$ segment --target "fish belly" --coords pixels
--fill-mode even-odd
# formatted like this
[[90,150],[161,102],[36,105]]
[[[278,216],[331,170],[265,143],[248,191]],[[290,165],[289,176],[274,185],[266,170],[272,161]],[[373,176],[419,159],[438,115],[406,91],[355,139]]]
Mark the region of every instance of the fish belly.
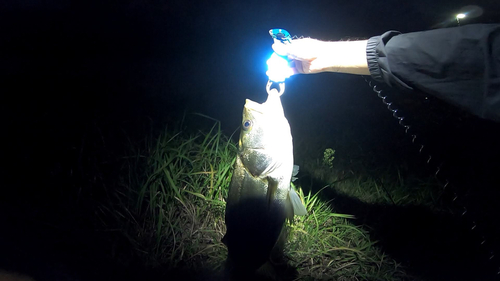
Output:
[[226,245],[228,249],[228,259],[231,264],[239,270],[246,271],[252,271],[257,269],[267,261],[280,235],[286,218],[284,204],[283,200],[275,200],[269,202],[267,196],[267,190],[268,184],[265,179],[253,177],[243,166],[238,156],[232,180],[231,181],[225,216],[227,231],[223,241]]

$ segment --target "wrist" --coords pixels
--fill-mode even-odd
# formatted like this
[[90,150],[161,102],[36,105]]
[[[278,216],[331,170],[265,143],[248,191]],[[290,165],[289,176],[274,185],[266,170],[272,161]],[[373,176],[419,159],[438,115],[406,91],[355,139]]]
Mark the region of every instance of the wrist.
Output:
[[347,41],[323,42],[323,46],[321,46],[320,54],[312,64],[311,72],[334,72],[355,74],[362,75],[370,75],[367,63],[366,54],[366,48],[367,40],[360,41]]

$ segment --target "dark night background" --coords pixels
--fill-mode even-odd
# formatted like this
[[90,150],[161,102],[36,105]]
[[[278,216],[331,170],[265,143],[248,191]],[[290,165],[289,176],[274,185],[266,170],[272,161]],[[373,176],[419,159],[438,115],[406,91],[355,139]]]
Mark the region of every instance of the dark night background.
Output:
[[[0,106],[2,125],[0,212],[0,266],[23,272],[31,266],[24,260],[49,259],[60,260],[70,247],[81,256],[91,256],[105,246],[92,229],[92,206],[107,196],[105,191],[96,187],[96,173],[113,174],[113,160],[128,144],[137,142],[154,128],[163,128],[168,124],[178,124],[185,113],[199,112],[219,120],[228,135],[238,129],[245,98],[261,102],[266,98],[266,61],[272,52],[268,29],[285,28],[293,35],[328,40],[366,39],[389,30],[408,32],[426,30],[446,21],[454,27],[453,15],[463,6],[474,4],[484,7],[484,16],[463,23],[495,23],[500,17],[500,4],[495,0],[472,3],[460,0],[380,1],[160,1],[135,0],[125,1],[1,1],[0,6]],[[282,101],[298,149],[310,146],[337,148],[338,157],[343,159],[368,157],[373,165],[401,165],[416,173],[425,172],[426,164],[418,154],[418,149],[362,77],[339,74],[298,75],[289,79]],[[421,93],[411,94],[388,88],[387,93],[415,127],[421,140],[437,158],[453,163],[446,171],[465,195],[471,187],[486,192],[484,198],[471,196],[470,204],[480,206],[485,198],[498,198],[493,189],[498,188],[498,124],[476,118]],[[50,235],[39,230],[43,225],[65,225],[66,230],[56,247],[46,241]],[[92,265],[115,279],[118,273],[130,277],[134,275],[95,259]],[[495,233],[497,227],[487,221],[484,225]],[[28,249],[37,249],[35,254],[24,254]],[[45,259],[45,252],[50,252],[54,255]],[[91,244],[77,242],[80,237]],[[92,164],[106,162],[98,168]],[[97,278],[88,272],[90,280]]]

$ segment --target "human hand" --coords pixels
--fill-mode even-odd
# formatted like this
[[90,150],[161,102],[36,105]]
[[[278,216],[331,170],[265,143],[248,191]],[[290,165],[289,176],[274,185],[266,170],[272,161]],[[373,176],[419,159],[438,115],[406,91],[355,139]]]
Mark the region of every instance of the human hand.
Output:
[[369,75],[369,72],[366,59],[366,40],[362,41],[350,41],[328,42],[318,40],[310,38],[305,38],[292,40],[290,44],[285,44],[276,41],[272,46],[274,51],[281,56],[287,56],[292,63],[292,67],[295,74],[299,73],[306,74],[325,72],[337,72],[366,75]]
[[327,65],[328,59],[328,55],[325,50],[327,47],[326,42],[309,38],[304,38],[302,39],[295,39],[289,44],[284,44],[278,41],[275,42],[272,46],[273,50],[278,54],[282,56],[287,56],[290,61],[295,74],[299,73],[303,74],[325,72],[329,66]]

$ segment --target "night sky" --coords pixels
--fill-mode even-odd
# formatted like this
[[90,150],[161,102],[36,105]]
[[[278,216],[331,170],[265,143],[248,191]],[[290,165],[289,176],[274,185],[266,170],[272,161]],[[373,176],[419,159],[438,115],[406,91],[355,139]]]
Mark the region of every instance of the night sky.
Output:
[[[229,130],[237,128],[243,103],[246,97],[260,102],[266,99],[265,85],[267,81],[265,63],[272,51],[268,30],[275,27],[286,28],[293,35],[329,40],[371,37],[392,29],[407,32],[425,30],[439,23],[453,18],[454,12],[469,2],[446,1],[438,4],[434,1],[347,1],[341,4],[332,4],[330,0],[307,3],[302,1],[288,2],[256,1],[251,4],[235,1],[220,1],[201,3],[185,1],[139,1],[8,1],[1,3],[2,42],[1,46],[2,112],[7,120],[20,124],[24,121],[41,123],[52,118],[69,123],[94,118],[122,122],[146,116],[158,122],[178,117],[178,111],[199,112],[222,121],[223,126]],[[300,114],[302,118],[319,111],[344,116],[359,115],[375,106],[367,98],[369,91],[361,78],[340,74],[323,74],[306,77],[293,77],[287,81],[287,91],[283,99],[285,109],[290,116]],[[494,18],[486,7],[483,23]],[[346,107],[355,110],[349,114],[341,113]],[[493,8],[493,0],[488,4]]]
[[[98,118],[123,120],[146,116],[159,121],[181,108],[206,114],[222,121],[225,128],[232,129],[238,126],[241,109],[245,98],[261,101],[265,100],[266,68],[265,63],[272,51],[268,30],[277,27],[286,28],[293,35],[329,40],[371,37],[392,29],[407,32],[423,30],[453,17],[453,12],[469,2],[451,1],[437,3],[433,1],[347,1],[343,4],[333,4],[329,1],[316,1],[310,4],[300,1],[283,3],[268,1],[257,1],[251,4],[235,1],[192,3],[188,1],[133,1],[38,1],[6,1],[1,4],[1,21],[3,26],[1,52],[3,113],[8,112],[3,120],[36,119],[53,118],[88,120],[89,115]],[[287,92],[283,99],[289,115],[298,112],[304,117],[310,112],[318,112],[318,106],[327,105],[323,111],[336,112],[351,106],[358,112],[369,110],[371,106],[363,106],[368,91],[359,78],[338,74],[326,74],[313,77],[295,77],[287,81]]]
[[[9,0],[0,2],[0,107],[2,126],[2,202],[35,202],[37,197],[63,198],[68,195],[49,187],[68,179],[56,176],[72,173],[90,157],[85,151],[96,149],[108,155],[139,139],[151,129],[178,125],[184,114],[201,113],[221,121],[222,128],[228,135],[238,129],[245,99],[263,102],[266,98],[266,61],[272,53],[272,40],[268,33],[270,28],[284,28],[294,36],[331,40],[366,39],[389,30],[408,32],[427,30],[435,26],[455,26],[454,15],[461,7],[472,4],[482,5],[484,16],[463,23],[489,23],[498,22],[500,8],[497,0],[472,3],[464,0],[374,1],[361,0],[345,1],[183,1],[141,0],[119,1]],[[379,160],[418,166],[410,151],[416,149],[391,114],[361,76],[328,73],[324,74],[294,76],[286,81],[286,90],[282,98],[284,109],[291,126],[296,145],[316,145],[321,148],[338,146],[341,159],[376,151],[385,151]],[[499,129],[498,124],[478,119],[421,93],[411,94],[392,89],[387,91],[419,129],[423,140],[436,146],[435,152],[444,147],[453,148],[439,157],[456,157],[457,151],[472,155],[483,153],[471,136],[484,137],[493,149],[498,138],[489,138],[488,132]],[[489,172],[485,175],[492,178],[498,162],[492,155],[498,155],[498,149],[488,157],[463,160],[483,163]],[[206,120],[194,118],[193,124],[205,125]],[[455,130],[452,138],[445,134],[455,128],[467,130]],[[358,147],[356,155],[348,147]]]

